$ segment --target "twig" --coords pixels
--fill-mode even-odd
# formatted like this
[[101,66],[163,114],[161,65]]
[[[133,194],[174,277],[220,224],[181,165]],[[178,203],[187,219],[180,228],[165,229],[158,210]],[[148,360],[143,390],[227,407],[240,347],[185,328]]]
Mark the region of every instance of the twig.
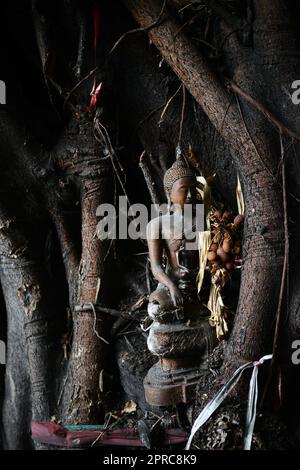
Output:
[[84,77],[73,87],[67,95],[67,96],[63,104],[63,111],[64,111],[67,104],[71,97],[78,88],[85,82],[90,78],[98,71],[100,70],[100,67],[98,66],[93,69]]
[[186,155],[186,157],[189,163],[197,172],[199,174],[203,176],[207,176],[204,171],[202,167],[201,161],[200,161],[199,157],[195,155],[192,149],[191,144],[189,144],[189,150]]
[[200,2],[199,0],[195,0],[190,3],[186,5],[177,11],[180,13],[191,6],[197,3],[201,3]]
[[[102,140],[96,137],[96,138],[101,144],[104,141],[108,153],[115,173],[125,196],[128,202],[129,206],[131,205],[125,186],[119,173],[119,170],[124,174],[124,177],[126,177],[124,170],[115,152],[108,132],[106,128],[100,121],[96,115],[94,122],[95,128],[100,136],[101,136]],[[132,221],[135,220],[133,216],[127,214],[127,218]],[[146,242],[141,238],[141,242],[146,245]],[[119,169],[118,171],[117,165]]]
[[100,431],[99,434],[95,440],[91,443],[90,447],[93,447],[99,440],[103,435],[105,432],[106,431]]
[[[109,255],[111,250],[114,245],[114,241],[113,237],[110,241],[109,246],[106,253],[104,258],[103,261],[103,265],[104,265]],[[117,203],[117,198],[116,181],[116,176],[114,172],[113,176],[114,182],[114,199],[113,204],[115,208]]]
[[139,122],[137,126],[138,128],[143,124],[158,111],[166,105],[164,104],[162,104],[151,111]]
[[263,114],[277,129],[280,134],[285,134],[295,141],[300,141],[300,135],[290,130],[281,122],[269,111],[259,102],[253,98],[244,91],[234,82],[230,81],[229,84],[232,90],[244,99],[248,103],[253,107]]
[[[97,443],[104,433],[112,429],[120,420],[121,422],[121,418],[117,418],[112,414],[114,413],[110,412],[106,422],[103,430],[101,430],[97,438],[91,443],[91,447],[92,447]],[[112,417],[116,419],[117,420],[109,425],[111,426],[108,426]]]
[[[128,319],[132,319],[131,315],[126,312],[109,308],[103,307],[97,305],[93,305],[95,310],[100,312],[105,313],[114,317]],[[82,305],[76,305],[74,309],[76,313],[77,312],[87,312],[92,310],[91,305],[92,304],[84,304]]]
[[284,220],[284,231],[285,237],[284,258],[278,304],[276,314],[276,322],[273,343],[273,354],[268,377],[262,397],[260,407],[263,404],[273,376],[278,359],[278,351],[280,339],[280,328],[282,321],[284,296],[288,280],[289,266],[289,240],[288,217],[288,212],[286,192],[286,177],[284,156],[285,155],[282,137],[280,133],[280,142],[282,165],[282,192],[283,198]]
[[[114,149],[108,132],[106,128],[100,121],[98,117],[96,117],[95,120],[95,126],[97,130],[100,134],[106,143],[108,148],[110,151],[110,155],[114,157],[119,168],[124,177],[124,180],[126,180],[126,175],[124,170],[118,158]],[[103,130],[104,134],[101,132],[99,132],[99,127]],[[117,170],[116,173],[118,175]]]
[[116,161],[119,168],[123,174],[125,174],[124,170],[119,161],[114,150],[107,130],[103,124],[101,123],[99,119],[95,119],[95,128],[103,140],[106,145],[111,161],[114,170],[121,187],[127,199],[129,204],[130,204],[130,202],[123,182],[118,169],[115,162]]
[[284,230],[285,240],[284,257],[284,261],[281,284],[279,300],[276,317],[276,324],[274,337],[273,352],[273,356],[271,366],[274,365],[277,358],[277,354],[279,339],[279,331],[282,315],[282,308],[284,292],[288,277],[289,267],[289,239],[288,216],[288,212],[286,192],[286,177],[285,164],[284,157],[285,159],[285,154],[282,137],[280,133],[280,143],[282,163],[282,179],[284,218]]
[[140,157],[139,162],[139,167],[141,168],[145,181],[153,203],[155,206],[159,206],[161,202],[159,194],[157,190],[155,182],[146,159],[146,153],[147,152],[143,151]]
[[150,411],[151,415],[156,418],[158,419],[162,416],[156,414],[152,411]]
[[[130,312],[134,312],[140,309],[144,304],[147,301],[148,297],[146,294],[143,294],[130,308]],[[146,254],[148,254],[147,252]]]
[[273,350],[273,356],[271,366],[274,366],[275,362],[277,358],[277,354],[279,339],[279,331],[282,315],[282,308],[284,291],[286,284],[288,275],[289,265],[289,238],[288,215],[288,211],[286,193],[285,163],[284,158],[284,149],[282,139],[282,134],[280,134],[280,146],[282,162],[282,192],[283,202],[284,224],[284,237],[285,241],[284,246],[284,260],[282,274],[278,306],[276,316],[276,324],[274,337]]
[[176,96],[182,87],[183,86],[181,83],[180,85],[176,91],[168,100],[161,114],[158,124],[159,127],[163,121],[164,116],[169,106],[172,101]]
[[91,303],[89,304],[92,310],[94,315],[94,319],[93,330],[98,339],[102,341],[106,344],[108,345],[110,344],[107,340],[100,336],[96,329],[96,327],[97,317],[95,307],[93,303]]
[[156,172],[160,179],[163,180],[164,172],[161,167],[156,161],[152,153],[148,154],[151,165]]
[[126,333],[125,335],[124,333],[124,337],[127,344],[128,345],[130,350],[131,350],[134,354],[135,350],[133,346],[127,337]]
[[64,379],[63,384],[61,388],[57,403],[57,407],[59,406],[64,392],[65,388],[68,378],[69,374],[68,373],[68,368],[66,374],[66,375]]
[[163,420],[164,418],[164,416],[160,416],[152,426],[151,425],[150,432],[152,432],[159,422]]
[[160,12],[157,19],[151,24],[148,26],[144,28],[136,28],[125,33],[118,39],[110,51],[109,50],[108,56],[114,52],[114,51],[123,39],[127,37],[128,35],[139,32],[147,32],[151,29],[159,24],[164,12],[167,1],[168,0],[164,0],[161,11]]
[[[122,336],[129,334],[136,334],[137,330],[136,329],[134,330],[130,330],[126,331],[126,328],[128,327],[125,328],[121,331],[116,334],[117,337]],[[127,326],[129,326],[128,324]]]
[[180,124],[179,131],[178,146],[180,149],[182,138],[182,134],[184,118],[186,103],[186,89],[184,85],[182,87],[183,96],[182,99],[182,106]]
[[151,291],[150,274],[150,261],[148,257],[147,256],[146,267],[146,281],[148,293],[150,296]]
[[208,42],[202,39],[195,37],[190,38],[198,42],[202,43],[207,46],[214,50],[214,51],[218,51],[217,47],[214,46]]

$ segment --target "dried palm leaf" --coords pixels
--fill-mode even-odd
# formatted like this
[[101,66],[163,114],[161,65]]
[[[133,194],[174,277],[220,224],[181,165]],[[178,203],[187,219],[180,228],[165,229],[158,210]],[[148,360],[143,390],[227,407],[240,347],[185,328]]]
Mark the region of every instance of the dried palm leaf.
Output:
[[211,206],[212,202],[211,187],[209,181],[212,181],[214,176],[212,177],[205,178],[202,176],[198,176],[196,179],[201,189],[197,188],[198,191],[201,195],[203,201],[204,207],[205,216],[206,224],[206,228],[209,229],[210,227],[210,222]]
[[236,193],[238,210],[239,214],[244,215],[245,208],[244,203],[244,199],[240,181],[239,176],[237,176],[237,182]]
[[209,300],[207,306],[211,313],[209,320],[211,325],[216,328],[216,334],[219,341],[223,340],[226,336],[228,332],[228,328],[227,323],[225,319],[224,314],[225,305],[224,305],[221,293],[221,286],[214,284],[211,285]]
[[205,270],[207,262],[207,256],[208,252],[211,242],[211,235],[209,230],[207,231],[199,232],[199,271],[197,277],[197,284],[198,292],[200,292],[203,282]]

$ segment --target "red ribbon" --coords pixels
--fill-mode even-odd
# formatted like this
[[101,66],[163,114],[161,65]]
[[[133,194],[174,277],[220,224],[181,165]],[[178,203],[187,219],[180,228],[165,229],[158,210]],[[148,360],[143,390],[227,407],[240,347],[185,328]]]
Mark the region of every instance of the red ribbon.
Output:
[[87,111],[91,114],[94,110],[97,104],[102,86],[103,82],[100,82],[97,87],[96,85],[96,81],[94,78],[93,87],[93,88],[90,95],[91,95],[91,98],[89,106],[87,107]]
[[96,52],[96,50],[98,46],[99,40],[99,34],[100,16],[100,12],[99,8],[94,8],[93,16],[94,24],[94,48]]
[[[99,99],[100,92],[102,87],[102,82],[100,82],[97,86],[96,83],[96,79],[94,79],[92,91],[90,92],[91,98],[88,108],[87,106],[87,110],[90,114],[94,111]],[[93,41],[95,56],[95,63],[96,61],[96,53],[99,42],[99,34],[100,16],[100,12],[99,8],[94,8],[93,14],[94,36],[94,43]]]

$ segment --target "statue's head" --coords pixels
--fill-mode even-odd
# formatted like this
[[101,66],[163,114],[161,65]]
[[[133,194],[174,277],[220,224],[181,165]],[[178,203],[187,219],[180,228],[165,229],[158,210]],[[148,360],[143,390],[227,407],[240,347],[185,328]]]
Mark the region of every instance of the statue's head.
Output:
[[186,162],[181,155],[166,172],[164,176],[164,186],[165,192],[170,203],[175,204],[182,208],[184,207],[184,204],[195,203],[196,201],[196,185],[197,183],[195,171],[191,167],[187,166]]

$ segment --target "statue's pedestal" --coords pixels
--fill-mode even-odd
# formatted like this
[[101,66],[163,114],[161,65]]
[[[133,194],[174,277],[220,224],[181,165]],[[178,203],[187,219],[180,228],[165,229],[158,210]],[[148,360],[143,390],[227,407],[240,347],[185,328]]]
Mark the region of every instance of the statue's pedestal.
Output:
[[144,380],[144,386],[146,401],[153,406],[168,406],[180,403],[188,403],[194,399],[197,384],[200,378],[208,372],[206,367],[205,360],[215,345],[215,337],[214,330],[211,328],[207,319],[198,319],[195,321],[181,322],[169,324],[161,324],[155,321],[151,327],[148,339],[148,348],[154,354],[161,358],[148,372]]
[[195,397],[196,386],[201,376],[206,374],[208,372],[205,368],[197,367],[174,368],[166,369],[158,362],[149,370],[147,375],[144,380],[145,399],[151,406],[168,406],[180,403],[190,403]]

